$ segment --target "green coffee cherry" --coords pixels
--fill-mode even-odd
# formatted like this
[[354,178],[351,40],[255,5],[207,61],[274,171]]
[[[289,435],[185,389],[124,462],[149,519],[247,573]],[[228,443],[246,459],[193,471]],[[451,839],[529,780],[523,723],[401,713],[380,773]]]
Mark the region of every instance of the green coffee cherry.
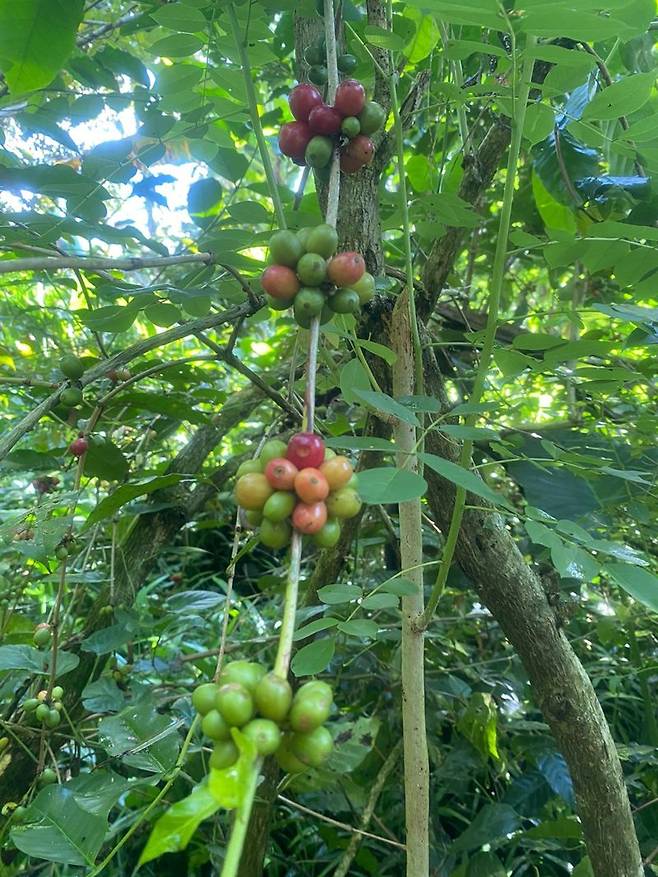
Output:
[[258,754],[262,756],[270,755],[276,752],[281,742],[281,732],[278,726],[274,721],[263,718],[256,718],[247,723],[242,729],[242,733],[255,744]]
[[292,689],[287,680],[273,673],[269,673],[260,680],[254,692],[254,698],[257,710],[260,715],[279,723],[283,722],[287,715],[292,703],[293,696]]
[[318,767],[328,758],[333,748],[333,737],[327,728],[321,726],[308,733],[300,734],[295,734],[292,738],[290,745],[291,750],[295,757],[304,764],[313,767]]
[[77,380],[84,374],[85,368],[81,361],[74,354],[66,354],[60,361],[60,368],[63,374],[68,378],[72,380]]
[[265,668],[254,662],[240,660],[228,663],[223,669],[220,676],[219,681],[219,686],[229,683],[236,683],[242,686],[252,693],[265,674]]
[[211,709],[204,717],[201,724],[202,732],[211,739],[217,741],[224,741],[230,739],[230,728],[225,719],[217,709]]
[[203,716],[207,715],[211,710],[215,709],[215,698],[219,687],[213,683],[206,683],[197,687],[192,694],[192,704],[196,711]]
[[232,739],[216,742],[209,760],[209,764],[211,768],[220,770],[231,766],[239,759],[239,751]]
[[216,705],[222,716],[229,725],[240,727],[248,722],[254,714],[254,706],[251,694],[243,685],[236,683],[228,683],[220,687],[216,699]]

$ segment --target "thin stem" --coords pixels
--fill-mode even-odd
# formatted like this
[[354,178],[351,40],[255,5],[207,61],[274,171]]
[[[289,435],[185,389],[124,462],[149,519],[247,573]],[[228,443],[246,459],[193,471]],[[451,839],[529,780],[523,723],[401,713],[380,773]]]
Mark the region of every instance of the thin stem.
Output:
[[314,317],[311,322],[307,366],[307,380],[305,392],[305,404],[304,425],[305,431],[314,432],[315,412],[315,392],[319,338],[320,321],[319,317]]
[[73,256],[63,256],[24,258],[13,259],[0,261],[0,274],[5,274],[26,271],[32,271],[45,269],[50,271],[68,268],[77,268],[90,271],[109,270],[133,271],[151,267],[159,268],[168,266],[199,262],[211,265],[215,260],[211,253],[191,253],[177,256],[155,257],[130,257],[116,258]]
[[66,571],[67,563],[65,558],[61,562],[58,588],[51,622],[53,631],[51,659],[49,681],[47,691],[47,696],[49,701],[56,680],[57,662],[59,638],[60,617],[60,613],[66,581]]
[[278,647],[274,668],[274,672],[283,678],[287,678],[292,651],[292,643],[295,625],[295,619],[299,585],[302,550],[302,535],[294,530],[291,541],[289,569],[284,600],[284,608]]
[[399,183],[399,196],[402,218],[405,259],[405,280],[408,291],[409,314],[414,352],[415,376],[415,393],[423,394],[424,383],[422,349],[415,304],[413,258],[411,242],[411,230],[408,206],[404,151],[404,133],[400,113],[400,108],[397,90],[398,73],[393,72],[390,77],[391,107],[394,119]]
[[258,758],[250,771],[242,799],[235,816],[221,874],[225,877],[235,877],[238,872],[250,819],[251,812],[260,774],[262,763],[262,758]]
[[[515,101],[512,123],[512,132],[494,261],[485,335],[473,389],[469,402],[476,406],[481,400],[493,355],[501,297],[505,273],[506,255],[523,129],[534,63],[533,50],[536,40],[533,36],[528,36],[520,90]],[[455,496],[455,504],[438,574],[421,622],[422,629],[427,627],[437,606],[445,586],[457,543],[465,506],[466,491],[458,486]],[[459,464],[464,468],[470,468],[473,440],[467,440],[463,443]],[[465,417],[466,426],[474,426],[477,419],[477,412]]]
[[267,144],[260,120],[258,109],[258,101],[252,77],[249,59],[244,40],[240,32],[240,27],[233,3],[228,2],[227,9],[233,35],[239,54],[245,85],[250,116],[257,141],[261,159],[265,173],[278,222],[281,229],[285,229],[287,225],[284,210],[280,197],[277,183]]

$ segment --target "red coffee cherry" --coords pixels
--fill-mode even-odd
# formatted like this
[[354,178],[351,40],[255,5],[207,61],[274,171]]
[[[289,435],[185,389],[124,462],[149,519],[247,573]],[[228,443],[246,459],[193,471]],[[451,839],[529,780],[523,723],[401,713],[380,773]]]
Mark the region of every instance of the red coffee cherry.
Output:
[[308,121],[311,113],[316,107],[323,105],[323,101],[321,93],[314,85],[307,83],[301,83],[290,92],[288,100],[291,111],[296,120],[303,122]]
[[89,447],[89,444],[87,440],[84,436],[80,436],[70,444],[68,450],[74,456],[78,458],[84,455],[87,451]]
[[352,79],[345,79],[338,87],[334,101],[334,106],[342,116],[358,116],[365,107],[366,99],[366,93],[364,87],[359,81]]

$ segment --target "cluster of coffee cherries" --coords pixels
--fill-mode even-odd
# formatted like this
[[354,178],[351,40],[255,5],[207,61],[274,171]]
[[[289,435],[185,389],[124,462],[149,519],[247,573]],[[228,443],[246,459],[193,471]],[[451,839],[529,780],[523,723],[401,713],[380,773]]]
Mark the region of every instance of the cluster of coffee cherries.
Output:
[[324,725],[329,717],[333,701],[333,694],[329,684],[317,680],[303,684],[294,695],[289,681],[255,662],[235,661],[228,664],[222,672],[217,683],[205,683],[197,687],[192,695],[192,705],[202,717],[201,728],[206,737],[213,741],[213,750],[209,760],[210,767],[221,770],[231,766],[239,759],[239,750],[232,737],[231,729],[236,728],[253,743],[259,756],[275,755],[282,769],[289,773],[300,772],[310,767],[319,767],[331,753],[333,746],[332,734]]
[[244,512],[250,526],[259,527],[260,540],[268,547],[278,549],[285,547],[290,540],[293,528],[301,534],[311,535],[316,544],[324,548],[335,547],[340,536],[341,520],[354,517],[360,511],[361,501],[357,491],[357,478],[349,460],[326,448],[320,436],[309,432],[302,432],[292,436],[288,443],[276,438],[265,443],[258,458],[243,463],[238,471],[238,478],[235,488],[235,499]]
[[47,690],[43,690],[39,691],[36,697],[26,699],[22,705],[24,711],[29,714],[33,712],[37,720],[46,728],[51,729],[57,727],[61,720],[61,710],[63,709],[62,698],[65,690],[60,686],[53,687],[49,698]]
[[269,241],[269,258],[271,263],[261,275],[261,284],[269,297],[268,302],[273,309],[284,310],[292,306],[296,323],[308,329],[314,317],[319,317],[321,323],[326,323],[336,314],[354,314],[375,295],[375,280],[367,271],[363,257],[354,251],[336,253],[338,241],[336,230],[326,223],[315,227],[305,227],[296,232],[285,230],[276,231]]
[[295,121],[282,125],[279,136],[280,151],[299,165],[321,170],[329,165],[335,148],[339,147],[341,171],[346,174],[353,174],[372,162],[376,148],[369,136],[382,128],[386,120],[386,112],[377,102],[367,100],[365,88],[357,79],[346,79],[338,85],[333,106],[326,104],[319,90],[311,83],[299,83],[289,95],[289,104]]

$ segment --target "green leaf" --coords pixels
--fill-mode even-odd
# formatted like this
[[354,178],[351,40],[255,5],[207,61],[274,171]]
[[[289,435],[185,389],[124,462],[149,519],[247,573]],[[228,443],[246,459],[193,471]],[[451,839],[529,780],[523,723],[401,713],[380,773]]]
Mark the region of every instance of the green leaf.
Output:
[[291,663],[291,669],[295,676],[315,675],[321,672],[327,668],[333,657],[335,650],[335,641],[334,637],[326,637],[315,641],[303,647],[300,651],[295,654]]
[[419,456],[421,461],[442,477],[465,489],[469,492],[481,497],[496,505],[501,505],[505,507],[510,507],[509,502],[486,485],[484,481],[473,472],[434,454],[424,453]]
[[84,707],[90,712],[115,712],[121,710],[125,703],[125,698],[123,693],[114,680],[108,677],[103,676],[96,680],[87,684],[83,690],[81,696]]
[[615,119],[623,115],[627,116],[641,108],[649,100],[655,81],[655,72],[629,75],[598,92],[587,106],[582,116],[583,120],[604,120]]
[[[25,645],[5,645],[0,647],[0,671],[11,670],[21,670],[36,674],[43,674],[47,672],[50,666],[51,652],[43,652],[31,646]],[[61,676],[78,666],[79,660],[78,656],[66,651],[59,650],[57,657],[57,677]]]
[[100,502],[87,518],[84,527],[86,529],[93,524],[113,515],[121,507],[137,497],[150,494],[155,491],[169,487],[179,482],[182,475],[173,473],[165,476],[159,476],[141,484],[127,484],[120,487]]
[[457,729],[480,753],[486,762],[490,757],[498,761],[499,755],[497,748],[497,710],[495,702],[489,693],[476,692],[471,695],[467,706],[457,722]]
[[75,35],[83,14],[84,0],[0,0],[0,65],[10,91],[14,94],[41,88],[50,84],[75,47]]
[[523,135],[532,144],[542,141],[552,132],[555,124],[555,116],[553,111],[549,106],[539,103],[535,103],[528,106],[524,123]]
[[109,481],[122,481],[129,471],[129,465],[128,461],[120,449],[111,441],[94,437],[90,444],[85,459],[85,472],[87,476],[100,478]]
[[437,430],[447,435],[463,440],[481,441],[485,440],[500,439],[499,434],[493,429],[485,427],[471,427],[466,425],[456,424],[446,424],[437,427]]
[[366,596],[361,603],[364,609],[375,611],[388,608],[397,608],[399,604],[399,599],[397,595],[393,593],[384,593],[376,592]]
[[451,851],[455,853],[472,850],[482,846],[486,843],[492,846],[520,828],[521,820],[519,816],[513,808],[506,804],[491,803],[484,805],[475,818],[468,827],[452,844]]
[[362,594],[362,590],[359,586],[347,584],[336,584],[323,587],[317,590],[318,596],[322,602],[328,605],[337,605],[351,602],[360,598]]
[[150,52],[156,56],[172,58],[185,57],[191,56],[204,47],[204,40],[193,34],[180,34],[174,34],[157,40],[150,48]]
[[295,631],[293,637],[293,641],[298,641],[321,631],[329,629],[338,625],[339,623],[339,619],[331,617],[327,617],[314,620]]
[[[175,730],[176,724],[168,717],[158,714],[150,702],[144,700],[138,704],[130,706],[117,715],[101,719],[98,726],[98,732],[103,746],[110,755],[122,758],[127,764],[149,772],[165,773],[175,765],[179,747],[179,737]],[[173,732],[149,743],[164,731],[171,728]],[[144,745],[139,752],[127,754],[131,749]]]
[[394,594],[400,596],[406,596],[418,594],[418,588],[416,584],[408,579],[404,578],[397,578],[384,582],[378,586],[379,590],[388,593]]
[[51,785],[41,790],[29,809],[27,818],[35,822],[12,829],[11,838],[18,849],[30,856],[61,864],[92,866],[104,840],[107,827],[105,819],[82,808],[67,785]]
[[378,47],[395,51],[404,48],[405,42],[403,38],[399,35],[376,25],[366,25],[364,31],[366,42]]
[[627,564],[620,563],[618,564],[607,564],[604,568],[604,572],[611,576],[625,590],[636,600],[655,612],[658,612],[658,578],[647,570],[640,567]]
[[138,867],[166,853],[175,852],[185,849],[200,823],[214,814],[222,806],[210,790],[206,783],[198,786],[185,798],[174,803],[156,822],[139,859]]
[[464,877],[507,877],[507,872],[498,858],[494,853],[489,852],[479,851],[468,858],[468,865]]
[[426,58],[436,47],[440,39],[440,31],[434,16],[423,14],[414,8],[410,7],[404,10],[404,16],[413,20],[416,26],[416,30],[414,35],[404,48],[403,53],[407,59],[407,65],[415,65]]
[[468,4],[461,3],[454,0],[408,0],[407,4],[435,14],[446,22],[463,25],[474,25],[481,28],[491,28],[497,31],[504,31],[508,28],[495,0],[469,0]]
[[405,167],[408,178],[411,185],[416,192],[425,192],[434,190],[437,182],[438,171],[436,165],[431,162],[428,157],[420,153],[411,156],[406,162]]
[[347,635],[362,638],[367,638],[376,639],[379,627],[377,623],[368,619],[351,619],[338,624],[338,630]]
[[381,467],[358,472],[359,492],[364,502],[370,504],[384,504],[405,502],[423,496],[427,489],[427,483],[423,477],[416,473],[393,467]]
[[560,345],[564,343],[564,339],[545,333],[537,332],[539,333],[523,333],[515,337],[512,343],[513,347],[520,350],[539,351],[549,349]]
[[386,394],[369,390],[364,390],[353,388],[352,393],[355,397],[367,406],[376,411],[394,416],[400,420],[414,426],[420,426],[419,422],[415,415],[409,409]]
[[358,346],[381,358],[390,365],[394,364],[397,358],[395,352],[388,347],[382,344],[368,340],[355,338]]
[[172,3],[164,6],[153,13],[151,17],[162,26],[181,33],[191,33],[204,32],[208,25],[206,18],[200,10],[181,3]]
[[211,769],[208,778],[208,787],[213,797],[219,805],[227,809],[234,809],[239,806],[250,783],[250,776],[256,768],[255,764],[257,752],[254,743],[236,728],[232,728],[231,732],[240,754],[238,760],[231,766],[221,770]]
[[380,719],[376,716],[358,718],[355,722],[349,721],[332,722],[331,726],[335,741],[335,745],[326,766],[333,774],[341,776],[351,773],[364,761],[375,745],[381,725]]
[[354,358],[346,363],[341,370],[339,382],[341,390],[341,394],[347,403],[353,403],[357,401],[357,397],[355,394],[358,390],[369,391],[371,387],[371,383],[368,374],[357,358]]
[[536,839],[556,838],[562,840],[579,840],[582,836],[582,827],[580,822],[576,816],[566,816],[558,819],[542,821],[540,824],[530,829],[525,832],[525,837]]
[[148,306],[144,309],[144,313],[147,319],[155,325],[159,327],[168,328],[175,324],[183,318],[178,308],[171,304],[162,302],[159,302]]

